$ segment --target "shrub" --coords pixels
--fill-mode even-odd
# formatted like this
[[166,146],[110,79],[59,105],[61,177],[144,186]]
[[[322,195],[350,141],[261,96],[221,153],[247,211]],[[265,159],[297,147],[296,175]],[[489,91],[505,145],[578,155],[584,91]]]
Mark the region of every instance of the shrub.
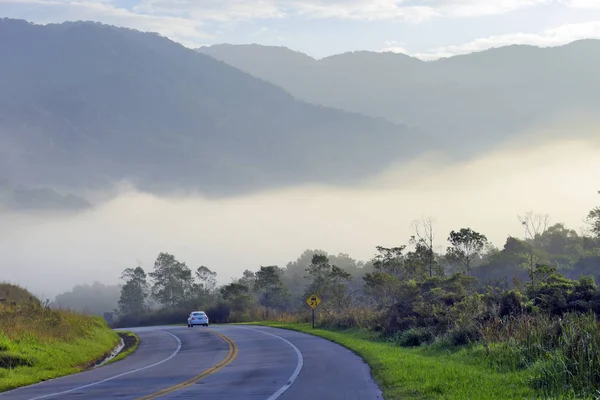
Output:
[[144,313],[134,314],[130,314],[122,316],[115,322],[115,327],[119,328],[139,326],[153,326],[162,325],[185,324],[190,311],[188,308],[167,308]]
[[419,346],[425,344],[431,344],[435,340],[435,336],[429,329],[423,328],[412,328],[398,334],[396,338],[396,342],[401,346],[406,347],[414,347]]
[[503,293],[500,300],[499,309],[499,314],[502,318],[504,316],[521,314],[523,311],[523,301],[526,299],[520,293],[514,290]]
[[213,323],[225,323],[229,322],[230,313],[231,313],[229,306],[226,303],[220,302],[214,306],[210,307],[205,310],[210,322]]
[[455,346],[462,346],[474,343],[482,339],[481,333],[477,327],[473,325],[469,325],[465,326],[457,326],[446,333],[445,336],[448,342]]

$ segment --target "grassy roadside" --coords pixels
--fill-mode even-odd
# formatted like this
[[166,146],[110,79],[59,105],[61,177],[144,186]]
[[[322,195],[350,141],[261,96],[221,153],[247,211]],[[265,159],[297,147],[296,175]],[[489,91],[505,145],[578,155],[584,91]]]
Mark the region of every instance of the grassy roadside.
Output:
[[119,335],[111,329],[101,317],[90,317],[68,311],[48,309],[26,291],[18,286],[0,283],[0,293],[8,299],[5,303],[0,303],[0,392],[75,373],[91,367],[108,356],[119,342]]
[[370,365],[373,376],[382,390],[385,400],[408,399],[478,399],[482,400],[493,399],[531,399],[538,398],[536,393],[528,386],[529,375],[527,371],[516,373],[501,373],[493,370],[483,359],[476,357],[467,349],[446,350],[433,347],[403,348],[389,342],[377,341],[370,337],[368,333],[356,330],[348,331],[336,331],[311,328],[310,324],[297,324],[261,322],[251,324],[294,330],[322,337],[339,344],[353,351],[360,356]]
[[[88,368],[104,358],[118,344],[119,336],[104,323],[96,318],[86,322],[90,324],[87,334],[77,339],[65,341],[44,338],[31,333],[26,334],[18,338],[9,338],[4,333],[0,334],[0,367],[0,392],[78,372]],[[78,316],[63,316],[64,319],[80,322]],[[67,325],[70,322],[62,322]]]

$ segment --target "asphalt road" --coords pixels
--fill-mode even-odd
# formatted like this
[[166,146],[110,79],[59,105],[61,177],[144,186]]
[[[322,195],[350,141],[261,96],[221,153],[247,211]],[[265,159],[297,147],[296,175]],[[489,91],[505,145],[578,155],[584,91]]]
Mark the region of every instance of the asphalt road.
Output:
[[236,399],[259,400],[371,400],[382,399],[380,390],[371,378],[369,367],[357,356],[345,348],[321,338],[296,332],[264,327],[242,326],[130,328],[140,337],[140,346],[136,352],[123,360],[85,372],[2,393],[0,399],[29,400],[54,399],[176,399],[231,400]]

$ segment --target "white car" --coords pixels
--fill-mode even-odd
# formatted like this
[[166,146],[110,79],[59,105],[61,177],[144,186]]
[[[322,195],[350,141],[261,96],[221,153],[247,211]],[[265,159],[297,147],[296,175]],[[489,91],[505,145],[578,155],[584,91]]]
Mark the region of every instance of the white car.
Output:
[[187,320],[188,328],[192,327],[196,325],[208,326],[209,324],[209,320],[207,314],[203,311],[194,311],[192,312],[191,312]]

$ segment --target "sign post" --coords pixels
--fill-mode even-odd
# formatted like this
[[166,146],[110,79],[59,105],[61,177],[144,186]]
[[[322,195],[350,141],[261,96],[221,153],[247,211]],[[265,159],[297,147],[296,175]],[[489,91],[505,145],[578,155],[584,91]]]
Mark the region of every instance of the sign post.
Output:
[[306,299],[306,303],[311,307],[312,311],[312,327],[314,330],[315,326],[315,310],[319,305],[321,302],[320,298],[315,294],[313,294]]

